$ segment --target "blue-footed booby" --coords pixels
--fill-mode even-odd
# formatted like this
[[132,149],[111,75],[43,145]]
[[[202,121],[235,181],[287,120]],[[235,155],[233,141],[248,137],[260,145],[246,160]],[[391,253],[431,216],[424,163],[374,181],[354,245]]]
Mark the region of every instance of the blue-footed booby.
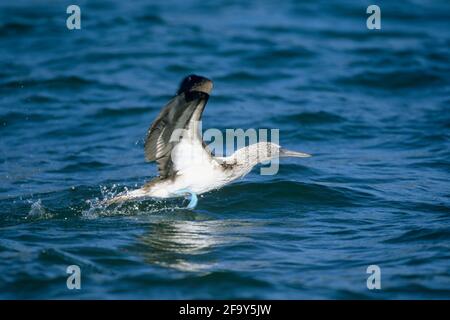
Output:
[[181,197],[190,195],[190,202],[187,208],[192,209],[197,205],[197,195],[219,188],[249,173],[255,165],[265,162],[277,157],[309,157],[309,154],[284,149],[272,142],[261,142],[244,147],[227,157],[214,157],[202,139],[199,124],[204,109],[208,101],[213,85],[212,81],[204,77],[189,74],[182,82],[175,96],[166,104],[149,129],[146,138],[144,147],[146,160],[150,162],[157,161],[159,176],[138,189],[127,191],[107,201],[107,205],[115,203],[146,198],[162,198]]

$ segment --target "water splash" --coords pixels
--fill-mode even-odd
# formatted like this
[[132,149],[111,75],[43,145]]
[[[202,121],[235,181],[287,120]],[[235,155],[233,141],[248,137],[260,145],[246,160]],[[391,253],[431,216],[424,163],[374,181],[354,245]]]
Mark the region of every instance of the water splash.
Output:
[[31,208],[28,215],[29,216],[33,217],[34,216],[41,216],[45,214],[45,211],[42,205],[41,199],[38,199],[38,200],[34,202],[31,204]]
[[51,218],[53,215],[51,213],[47,212],[42,203],[41,199],[39,199],[35,201],[29,200],[27,201],[32,204],[31,205],[30,210],[25,218],[26,219],[34,219]]
[[101,216],[132,215],[144,215],[157,214],[167,212],[172,212],[178,210],[185,210],[185,208],[176,204],[181,200],[179,199],[152,199],[136,200],[112,204],[107,202],[120,194],[125,194],[130,191],[127,187],[122,187],[119,185],[115,184],[110,187],[104,186],[100,187],[101,196],[86,200],[86,204],[90,207],[87,209],[82,211],[82,218],[93,219]]

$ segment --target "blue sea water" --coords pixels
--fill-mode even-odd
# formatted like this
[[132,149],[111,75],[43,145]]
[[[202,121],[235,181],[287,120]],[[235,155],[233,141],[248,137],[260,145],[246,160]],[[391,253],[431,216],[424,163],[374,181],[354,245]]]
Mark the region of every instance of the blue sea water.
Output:
[[[450,7],[449,1],[270,1],[266,0],[238,1],[171,0],[161,1],[16,1],[0,2],[0,298],[140,299],[255,298],[292,299],[425,299],[450,298]],[[279,128],[281,145],[315,155],[308,159],[284,159],[276,176],[261,176],[257,168],[243,180],[202,196],[195,211],[182,210],[183,200],[134,202],[113,210],[97,208],[95,203],[126,188],[138,187],[158,174],[155,165],[144,162],[143,142],[148,126],[175,91],[181,79],[192,72],[213,79],[215,87],[204,114],[203,128]],[[72,3],[81,7],[81,30],[66,29],[66,7]],[[381,30],[366,29],[366,7],[372,3],[381,7]],[[367,266],[378,265],[381,270],[381,290],[367,290]],[[66,285],[68,265],[81,267],[81,290],[69,290]]]

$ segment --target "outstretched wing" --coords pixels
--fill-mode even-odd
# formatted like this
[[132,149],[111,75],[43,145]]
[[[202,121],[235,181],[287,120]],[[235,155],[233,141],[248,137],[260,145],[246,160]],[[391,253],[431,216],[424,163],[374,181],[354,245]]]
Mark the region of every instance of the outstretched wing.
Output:
[[[151,126],[148,132],[144,147],[146,160],[149,161],[157,161],[159,174],[161,178],[166,178],[175,174],[175,167],[171,157],[171,153],[176,144],[185,138],[179,136],[177,130],[182,129],[190,131],[197,129],[197,123],[200,119],[209,97],[207,93],[197,91],[181,92],[167,103]],[[201,141],[200,133],[197,131],[194,135],[190,135],[190,139],[197,139]]]

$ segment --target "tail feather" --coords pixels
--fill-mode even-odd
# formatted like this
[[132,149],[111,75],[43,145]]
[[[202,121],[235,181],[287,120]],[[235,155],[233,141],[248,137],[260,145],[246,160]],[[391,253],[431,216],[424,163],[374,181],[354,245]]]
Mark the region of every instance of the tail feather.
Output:
[[114,204],[116,204],[128,201],[133,200],[141,199],[146,197],[144,190],[140,189],[130,191],[126,191],[110,199],[105,200],[103,203],[107,206]]

